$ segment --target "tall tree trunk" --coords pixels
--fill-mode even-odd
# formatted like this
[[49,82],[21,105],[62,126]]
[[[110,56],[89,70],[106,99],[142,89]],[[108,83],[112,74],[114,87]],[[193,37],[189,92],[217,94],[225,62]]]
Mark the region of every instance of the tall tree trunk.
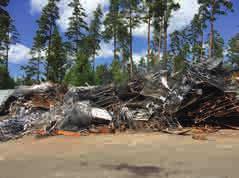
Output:
[[38,51],[38,55],[37,64],[37,83],[40,83],[40,63],[41,57],[41,53],[42,52]]
[[151,54],[150,53],[151,49],[150,45],[151,41],[151,18],[149,15],[148,22],[148,67],[150,63],[150,58]]
[[6,47],[5,62],[5,67],[8,74],[9,71],[9,48],[10,40],[11,36],[10,38],[10,32],[7,32],[6,36],[7,34],[7,41],[5,43]]
[[159,24],[159,39],[158,44],[159,42],[158,47],[158,60],[160,63],[161,57],[161,51],[162,37],[162,22],[160,19]]
[[93,79],[94,85],[96,81],[96,78],[95,73],[96,75],[95,66],[95,60],[96,56],[95,58],[95,52],[96,50],[94,48],[93,61]]
[[76,42],[75,47],[76,59],[80,51],[80,36],[78,33],[76,36]]
[[93,58],[93,70],[95,73],[95,58],[96,58],[94,53]]
[[201,51],[199,52],[201,52],[200,56],[200,60],[204,59],[203,58],[204,50],[203,51],[204,39],[204,34],[203,29],[202,27],[201,38]]
[[165,68],[167,65],[167,34],[168,36],[167,32],[168,24],[167,25],[168,21],[168,17],[167,19],[168,13],[168,1],[166,0],[164,0],[164,4],[165,8],[164,12],[163,21],[164,37],[163,53],[163,57]]
[[167,25],[167,19],[166,14],[165,12],[164,21],[164,43],[163,54],[164,52],[163,56],[165,65],[167,65],[168,60],[167,57],[168,59],[167,54],[167,34],[168,36],[167,30],[168,26]]
[[209,58],[212,58],[214,55],[214,25],[213,21],[210,21],[210,29],[211,27],[210,34],[210,45],[209,54]]
[[132,43],[133,39],[131,38],[133,38],[132,33],[132,10],[130,6],[130,16],[129,20],[130,20],[129,24],[130,32],[130,76],[132,79],[133,75],[133,48]]
[[49,35],[48,49],[47,60],[47,64],[46,69],[47,75],[47,79],[48,81],[50,77],[49,74],[49,64],[50,60],[48,59],[50,59],[51,51],[51,45],[52,31],[52,25],[50,26]]
[[117,58],[117,43],[116,32],[114,29],[114,35],[113,39],[114,43],[114,60],[118,59]]
[[215,9],[215,0],[212,0],[211,16],[210,19],[210,45],[209,54],[209,58],[213,58],[214,56],[214,17],[215,11],[214,13]]
[[6,44],[6,57],[5,61],[6,65],[6,70],[8,74],[9,71],[9,44]]

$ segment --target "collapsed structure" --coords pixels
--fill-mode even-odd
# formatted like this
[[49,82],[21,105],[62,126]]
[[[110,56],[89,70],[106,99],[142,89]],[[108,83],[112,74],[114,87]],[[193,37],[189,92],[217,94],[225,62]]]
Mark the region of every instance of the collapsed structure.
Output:
[[230,127],[239,125],[239,102],[237,99],[237,83],[232,81],[228,72],[223,68],[221,60],[208,60],[203,63],[197,64],[186,63],[183,70],[175,72],[159,69],[150,71],[147,75],[138,76],[123,86],[110,85],[104,86],[80,87],[73,87],[69,89],[63,86],[47,83],[30,87],[21,87],[8,93],[5,98],[1,100],[0,107],[0,115],[7,115],[5,119],[0,122],[0,141],[12,139],[42,128],[49,133],[59,130],[74,131],[82,131],[95,129],[99,126],[104,126],[112,130],[119,129],[119,130],[132,129],[138,130],[143,129],[155,131],[162,131],[166,129],[180,129],[184,127],[201,126],[208,124],[223,127]]

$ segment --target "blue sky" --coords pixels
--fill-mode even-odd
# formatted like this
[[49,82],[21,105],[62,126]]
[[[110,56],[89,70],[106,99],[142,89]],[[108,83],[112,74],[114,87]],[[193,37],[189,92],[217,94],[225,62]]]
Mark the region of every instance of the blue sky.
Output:
[[[15,77],[21,75],[20,66],[26,63],[30,56],[29,53],[32,44],[32,40],[35,34],[37,27],[36,21],[39,17],[42,7],[46,4],[47,0],[11,0],[8,9],[15,22],[17,29],[20,34],[20,41],[17,45],[12,45],[10,52],[10,69],[11,75]],[[216,29],[220,32],[226,42],[234,35],[239,31],[239,0],[233,0],[235,13],[229,13],[228,16],[220,16],[216,22]],[[169,31],[171,32],[177,29],[180,29],[187,25],[193,17],[196,12],[197,14],[198,7],[197,0],[178,0],[183,8],[177,12],[176,12],[171,20]],[[143,24],[135,30],[134,43],[134,59],[137,60],[146,53],[146,43],[147,45],[146,36],[146,26]],[[71,9],[67,7],[69,0],[61,0],[59,5],[61,18],[58,22],[59,27],[63,34],[68,25],[67,20],[71,13]],[[106,13],[108,5],[108,0],[81,0],[83,5],[85,8],[88,15],[87,22],[89,22],[91,18],[93,10],[96,8],[99,2],[104,8]],[[112,48],[111,44],[102,43],[101,46],[102,48],[97,59],[98,63],[110,63],[112,54]]]

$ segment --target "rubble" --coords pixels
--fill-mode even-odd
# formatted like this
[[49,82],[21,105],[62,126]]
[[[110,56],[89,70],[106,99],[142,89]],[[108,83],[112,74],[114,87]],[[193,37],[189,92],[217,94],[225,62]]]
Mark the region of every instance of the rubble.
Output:
[[64,112],[64,118],[57,121],[58,122],[55,127],[59,130],[74,131],[78,131],[80,130],[89,128],[92,124],[103,124],[107,125],[112,121],[112,117],[108,111],[103,109],[91,107],[90,103],[86,101],[84,102],[78,102],[74,104],[66,110]]
[[50,83],[46,83],[29,87],[21,87],[4,95],[5,97],[1,101],[0,114],[4,115],[8,114],[6,119],[0,122],[0,140],[4,141],[18,137],[38,129],[43,129],[46,134],[60,134],[73,135],[71,131],[78,132],[105,133],[112,132],[117,129],[121,131],[129,129],[139,130],[160,131],[167,133],[180,135],[187,134],[191,131],[191,127],[199,127],[208,125],[220,127],[237,129],[239,122],[239,102],[237,94],[237,82],[228,79],[228,72],[224,71],[220,60],[208,60],[203,63],[197,64],[186,63],[184,70],[172,72],[168,70],[163,70],[159,68],[154,69],[144,76],[138,76],[130,81],[127,85],[118,87],[114,85],[79,87],[73,87],[67,90],[67,88],[62,86]]

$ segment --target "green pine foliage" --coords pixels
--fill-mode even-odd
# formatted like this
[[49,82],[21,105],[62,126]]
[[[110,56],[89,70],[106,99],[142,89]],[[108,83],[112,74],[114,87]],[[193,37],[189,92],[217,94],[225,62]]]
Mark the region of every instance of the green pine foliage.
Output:
[[181,31],[176,31],[174,32],[170,35],[171,41],[170,45],[172,54],[174,55],[172,56],[182,56],[182,58],[187,58],[190,52],[190,44],[188,40],[189,38],[188,39],[187,29],[185,29]]
[[83,86],[87,84],[93,84],[93,70],[90,64],[88,57],[84,54],[81,53],[77,55],[76,63],[75,64],[66,74],[64,80],[65,83],[68,84],[75,86]]
[[89,29],[89,36],[88,34],[89,42],[89,49],[91,50],[90,55],[92,57],[93,61],[93,70],[95,67],[95,58],[98,53],[99,50],[101,49],[100,44],[102,37],[101,29],[102,23],[102,15],[103,17],[102,9],[100,5],[99,4],[97,8],[94,12],[93,18],[90,24]]
[[52,43],[51,52],[49,58],[49,80],[53,82],[60,83],[63,81],[65,73],[65,69],[64,66],[66,62],[66,55],[63,43],[57,27],[55,27],[52,37]]
[[10,17],[9,13],[4,9],[8,6],[9,0],[0,0],[0,27],[1,25],[0,32],[0,42],[2,43],[3,40],[6,36],[6,34],[8,30],[7,30],[9,26],[10,22]]
[[[213,41],[213,49],[214,47],[213,52],[214,50],[213,54],[214,52],[214,58],[219,58],[223,59],[224,57],[224,53],[225,49],[223,48],[225,48],[224,44],[224,40],[218,31],[214,31],[213,34],[214,34]],[[209,40],[206,41],[206,43],[209,47],[210,45],[210,38],[209,36]],[[210,50],[210,46],[208,50],[209,52]],[[209,35],[210,37],[210,34]]]
[[38,21],[37,20],[38,26],[37,35],[39,35],[39,45],[45,52],[46,50],[45,65],[46,79],[49,80],[53,77],[51,75],[50,73],[50,69],[54,66],[51,66],[52,62],[51,61],[51,57],[52,49],[53,43],[52,45],[53,39],[52,41],[54,29],[56,28],[56,22],[58,18],[59,20],[59,9],[57,5],[57,2],[58,4],[59,0],[48,0],[48,1],[47,5],[43,8],[41,16]]
[[173,72],[176,76],[174,77],[180,77],[186,66],[185,60],[185,56],[177,55],[179,56],[175,56],[173,62]]
[[187,31],[188,29],[189,36],[188,38],[190,43],[192,47],[192,60],[195,61],[199,61],[205,56],[204,41],[204,29],[207,27],[205,22],[206,20],[206,19],[203,13],[204,13],[200,7],[199,12],[199,13],[194,16],[193,21],[192,19],[190,26],[189,24]]
[[[30,85],[44,81],[51,81],[57,83],[64,83],[77,86],[90,85],[104,85],[112,82],[118,84],[125,84],[137,71],[154,68],[157,65],[161,65],[176,74],[181,74],[185,67],[186,60],[194,62],[200,62],[202,58],[213,57],[224,58],[224,41],[213,25],[220,15],[226,15],[229,11],[233,11],[233,5],[232,1],[224,0],[197,0],[200,6],[198,14],[196,14],[190,24],[184,28],[176,31],[170,34],[170,42],[168,45],[168,29],[173,12],[180,8],[178,0],[109,0],[109,8],[105,16],[103,8],[99,5],[89,21],[85,11],[80,0],[70,0],[69,7],[72,8],[72,14],[69,20],[69,25],[64,35],[60,33],[58,28],[57,21],[60,17],[58,7],[60,0],[47,0],[47,5],[43,8],[41,16],[37,22],[38,26],[31,51],[32,57],[26,65],[21,68],[25,73],[23,79],[18,78],[17,83]],[[8,56],[10,45],[17,42],[17,32],[12,19],[6,9],[10,0],[0,0],[0,88],[9,88],[14,87],[14,82],[10,77],[8,71]],[[137,66],[133,59],[133,44],[134,30],[143,23],[147,24],[147,50],[148,56],[142,57]],[[113,44],[113,57],[109,66],[96,63],[96,58],[101,48],[101,43],[104,39],[104,42]],[[234,65],[239,66],[239,49],[238,45],[239,35],[237,34],[229,41],[228,48],[228,60]],[[210,29],[210,35],[206,40],[204,32],[208,26]],[[152,30],[154,36],[151,38]]]
[[38,32],[34,38],[33,45],[33,46],[31,50],[31,55],[32,57],[27,64],[27,65],[21,67],[21,70],[23,70],[25,74],[25,76],[23,80],[24,81],[28,84],[36,83],[40,83],[42,81],[43,75],[43,67],[44,61],[42,48],[41,43],[41,37]]
[[141,57],[141,58],[138,65],[139,68],[147,68],[147,63],[144,57]]
[[217,55],[216,46],[214,46],[215,42],[214,38],[216,38],[215,33],[215,28],[214,24],[218,17],[222,15],[227,15],[228,12],[233,12],[233,5],[232,1],[228,0],[198,0],[199,6],[200,4],[200,9],[203,13],[204,19],[210,23],[210,28],[209,47],[209,55],[208,53],[209,58],[217,57]]
[[77,56],[80,51],[80,49],[84,49],[84,44],[82,47],[83,40],[85,36],[85,31],[89,30],[88,29],[87,23],[85,21],[86,16],[85,11],[80,2],[80,0],[73,0],[69,3],[69,7],[73,8],[73,12],[71,17],[69,19],[69,26],[66,33],[65,34],[69,41],[71,52],[73,52],[75,57],[77,57]]
[[[172,0],[154,0],[152,6],[153,19],[154,33],[153,31],[154,37],[154,48],[158,53],[158,59],[160,59],[156,62],[154,61],[155,64],[160,62],[161,56],[161,49],[163,53],[163,64],[165,67],[168,61],[168,29],[171,16],[172,18],[172,13],[180,8],[179,3],[176,2],[178,1]],[[163,48],[163,49],[160,48],[164,47]]]
[[230,62],[234,65],[236,65],[237,68],[239,68],[239,33],[236,34],[236,35],[232,37],[229,41],[228,48],[228,52],[227,56]]
[[100,64],[102,65],[98,65],[96,68],[95,75],[95,84],[98,85],[108,84],[111,83],[112,79],[112,76],[107,65],[106,65]]
[[10,0],[0,0],[0,6],[6,7],[8,5],[9,1]]
[[133,69],[134,64],[133,57],[133,30],[140,24],[141,20],[140,13],[141,8],[139,6],[141,2],[140,0],[121,0],[120,2],[120,6],[121,14],[123,15],[123,19],[124,23],[128,29],[129,35],[129,48],[130,66],[130,76],[132,77],[134,72]]
[[5,66],[0,65],[0,89],[13,89],[15,85],[14,81],[10,76],[5,67]]
[[215,31],[214,34],[215,35],[214,40],[214,55],[216,58],[220,58],[223,59],[224,57],[224,44],[225,44],[224,40],[218,31]]
[[8,73],[9,57],[10,44],[14,44],[17,42],[19,34],[18,33],[14,24],[14,20],[13,20],[8,12],[7,13],[6,7],[8,6],[9,0],[2,0],[0,3],[0,43],[0,64],[4,64],[7,71]]
[[119,85],[123,84],[128,81],[128,73],[122,70],[121,65],[119,60],[113,60],[111,65],[110,68],[113,82],[116,84],[120,84]]
[[14,81],[10,76],[8,67],[9,65],[9,55],[10,45],[16,43],[18,38],[18,34],[13,20],[10,15],[6,9],[9,3],[9,0],[0,0],[0,89],[6,89],[13,88],[15,84],[14,85]]
[[105,41],[108,42],[111,40],[113,41],[113,49],[114,55],[113,59],[119,59],[118,50],[119,52],[119,37],[120,33],[119,33],[123,23],[122,24],[122,20],[120,12],[120,0],[110,0],[110,4],[108,13],[106,15],[105,19],[103,23],[104,23],[105,31],[104,29],[103,36]]

